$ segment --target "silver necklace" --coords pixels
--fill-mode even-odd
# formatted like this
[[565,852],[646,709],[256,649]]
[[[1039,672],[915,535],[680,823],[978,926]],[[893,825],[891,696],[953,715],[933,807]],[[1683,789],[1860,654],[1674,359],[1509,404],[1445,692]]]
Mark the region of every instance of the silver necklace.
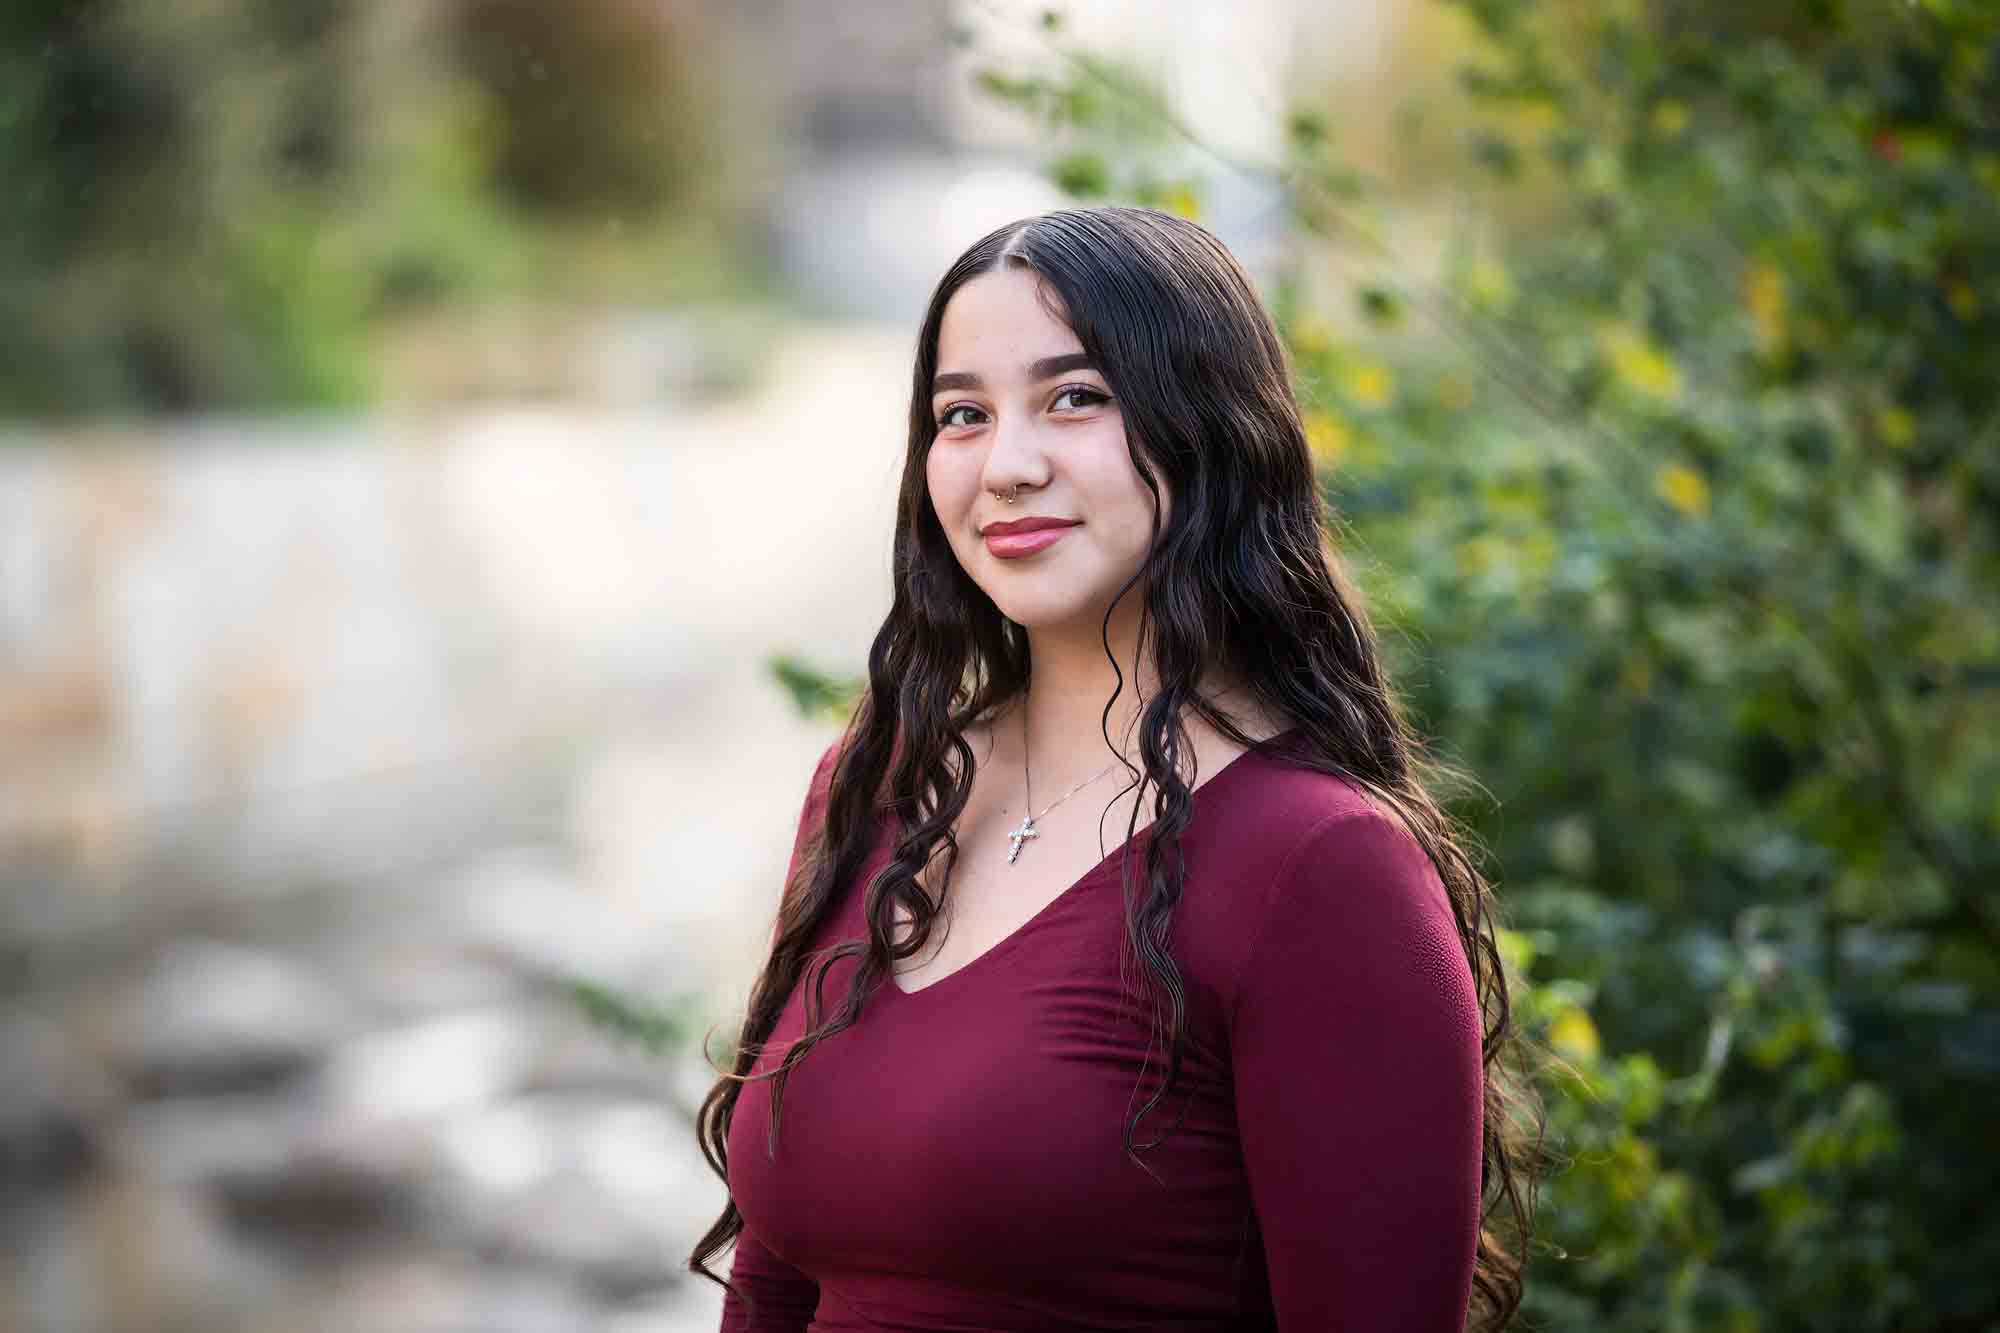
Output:
[[1022,705],[1024,766],[1024,786],[1027,792],[1026,803],[1030,811],[1018,828],[1009,833],[1010,849],[1007,860],[1010,865],[1017,860],[1021,850],[1027,841],[1040,836],[1034,822],[1081,789],[1105,775],[1120,761],[1116,758],[1093,776],[1077,783],[1038,814],[1032,813],[1032,792],[1028,769],[1027,705],[1024,697]]

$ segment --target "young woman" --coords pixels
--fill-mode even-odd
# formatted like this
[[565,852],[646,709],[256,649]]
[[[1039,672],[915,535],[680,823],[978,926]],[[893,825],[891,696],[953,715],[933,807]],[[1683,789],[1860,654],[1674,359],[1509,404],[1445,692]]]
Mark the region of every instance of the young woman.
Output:
[[[1373,633],[1327,539],[1322,501],[1274,325],[1236,261],[1204,228],[1157,210],[1106,207],[1057,211],[1000,228],[962,255],[933,294],[920,335],[895,544],[894,604],[871,649],[866,696],[809,781],[769,958],[752,991],[738,1055],[701,1107],[701,1147],[732,1197],[689,1261],[696,1272],[735,1240],[724,1330],[1354,1330],[1435,1333],[1506,1324],[1519,1302],[1527,1231],[1510,1106],[1529,1102],[1495,1061],[1511,1036],[1486,887],[1418,775],[1427,760],[1383,674]],[[1507,1244],[1481,1221],[1504,1198]]]

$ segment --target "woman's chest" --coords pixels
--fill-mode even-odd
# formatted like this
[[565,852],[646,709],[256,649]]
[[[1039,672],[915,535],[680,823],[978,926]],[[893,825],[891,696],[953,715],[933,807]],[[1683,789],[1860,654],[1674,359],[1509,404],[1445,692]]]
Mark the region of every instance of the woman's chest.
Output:
[[[839,1273],[885,1262],[964,1282],[1046,1281],[1051,1263],[1084,1282],[1092,1268],[1078,1259],[1112,1249],[1120,1256],[1235,1255],[1249,1208],[1214,982],[1199,961],[1181,965],[1188,1034],[1174,1090],[1131,1129],[1135,1145],[1162,1140],[1134,1160],[1123,1141],[1134,1116],[1162,1087],[1166,1061],[1137,965],[1126,950],[1118,868],[1115,860],[1082,879],[997,944],[912,994],[884,978],[867,997],[859,1021],[811,1049],[784,1085],[775,1154],[766,1154],[771,1082],[748,1083],[736,1107],[730,1138],[730,1187],[750,1227],[776,1252],[811,1273]],[[803,997],[815,981],[811,969],[786,1006],[758,1070],[770,1069],[805,1029]],[[820,948],[862,936],[858,891],[819,941]],[[826,969],[822,1013],[838,1007],[859,960],[847,957]],[[1136,853],[1129,873],[1144,873]]]

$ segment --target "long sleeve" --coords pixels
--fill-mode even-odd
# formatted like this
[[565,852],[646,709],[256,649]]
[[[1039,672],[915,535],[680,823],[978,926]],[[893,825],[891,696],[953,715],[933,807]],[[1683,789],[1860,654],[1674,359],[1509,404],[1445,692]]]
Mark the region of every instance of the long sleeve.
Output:
[[1482,1109],[1481,1015],[1444,887],[1418,842],[1388,815],[1369,810],[1333,815],[1311,832],[1283,865],[1236,987],[1230,1030],[1233,1081],[1249,1187],[1263,1238],[1277,1324],[1282,1333],[1333,1330],[1462,1333],[1468,1309],[1479,1218]]
[[824,749],[809,780],[795,827],[794,841],[786,874],[786,883],[795,869],[810,830],[818,825],[824,815],[828,802],[832,768],[840,752],[841,741],[835,740]]
[[[720,1333],[804,1333],[814,1316],[819,1298],[818,1282],[769,1251],[746,1227],[736,1238],[730,1280],[756,1303],[754,1314],[733,1292],[725,1292]],[[822,816],[827,800],[827,782],[840,745],[837,741],[823,752],[812,776],[796,822],[794,840],[784,882],[789,883],[810,832]]]
[[[794,838],[787,866],[779,885],[788,885],[796,871],[809,834],[823,822],[830,796],[831,770],[839,754],[842,742],[838,739],[824,749],[809,780],[795,824]],[[772,938],[775,942],[777,915],[774,911]]]
[[813,1319],[819,1300],[818,1282],[780,1259],[745,1229],[737,1236],[730,1280],[755,1302],[754,1316],[734,1293],[725,1292],[720,1333],[804,1333]]

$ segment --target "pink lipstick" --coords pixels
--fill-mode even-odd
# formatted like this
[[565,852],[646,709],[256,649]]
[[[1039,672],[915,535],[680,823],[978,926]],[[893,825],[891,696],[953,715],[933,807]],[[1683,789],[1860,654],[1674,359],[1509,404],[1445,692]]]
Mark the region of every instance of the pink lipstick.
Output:
[[1028,556],[1054,545],[1078,521],[1058,518],[1029,517],[989,524],[981,530],[989,551],[999,559],[1013,559]]

